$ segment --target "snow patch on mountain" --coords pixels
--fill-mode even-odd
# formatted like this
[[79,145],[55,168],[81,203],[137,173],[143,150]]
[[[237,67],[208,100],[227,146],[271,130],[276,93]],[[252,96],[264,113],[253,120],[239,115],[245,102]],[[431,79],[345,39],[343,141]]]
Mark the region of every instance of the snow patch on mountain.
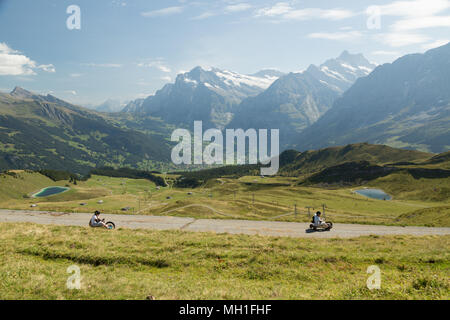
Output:
[[343,75],[335,71],[331,70],[326,66],[323,66],[319,69],[327,75],[338,80],[342,80],[348,82],[349,82]]
[[307,72],[324,84],[326,83],[332,89],[341,93],[345,92],[358,78],[369,75],[377,65],[370,62],[361,54],[351,54],[347,51],[345,51],[337,58],[328,60],[319,66],[312,65],[304,72]]
[[258,77],[240,74],[226,70],[221,71],[216,71],[215,74],[223,81],[229,85],[239,86],[246,85],[252,87],[258,87],[262,89],[266,89],[279,77],[269,77],[271,76]]
[[184,80],[183,78],[184,82],[192,84],[195,86],[198,84],[197,81],[189,78],[184,78]]

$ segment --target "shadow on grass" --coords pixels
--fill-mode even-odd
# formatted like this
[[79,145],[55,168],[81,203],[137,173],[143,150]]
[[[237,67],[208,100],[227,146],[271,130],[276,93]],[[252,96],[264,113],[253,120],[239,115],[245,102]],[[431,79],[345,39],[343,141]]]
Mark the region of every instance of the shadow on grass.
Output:
[[53,252],[43,249],[26,248],[26,249],[17,250],[17,253],[27,255],[33,256],[40,257],[46,260],[52,260],[63,259],[72,261],[78,263],[82,264],[86,264],[94,266],[106,265],[107,266],[118,264],[133,265],[143,265],[158,268],[164,268],[169,267],[169,263],[163,260],[159,259],[147,259],[138,257],[128,256],[117,256],[113,255],[109,256],[80,255],[72,253]]

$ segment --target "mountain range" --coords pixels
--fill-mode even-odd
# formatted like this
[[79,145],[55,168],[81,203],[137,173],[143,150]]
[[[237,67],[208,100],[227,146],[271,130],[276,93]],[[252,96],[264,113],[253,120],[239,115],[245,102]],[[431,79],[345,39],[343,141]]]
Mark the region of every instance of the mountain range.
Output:
[[191,129],[195,120],[202,120],[204,128],[280,129],[281,149],[313,150],[362,142],[437,153],[450,151],[450,43],[422,54],[406,55],[393,62],[377,66],[358,54],[351,54],[345,51],[337,58],[327,60],[319,66],[311,65],[305,71],[286,74],[276,70],[265,70],[249,75],[212,68],[207,69],[199,67],[178,75],[174,83],[170,83],[149,97],[132,101],[120,112],[109,113],[119,109],[120,103],[110,100],[96,108],[99,112],[74,105],[50,95],[39,95],[18,87],[9,93],[0,94],[0,169],[34,169],[49,168],[85,172],[92,167],[107,165],[152,168],[159,163],[170,163],[170,135],[173,129],[180,127]]
[[423,54],[412,54],[404,56],[391,63],[379,66],[367,76],[358,79],[353,86],[348,89],[320,119],[296,136],[297,142],[293,145],[300,150],[315,149],[329,146],[340,145],[360,141],[434,152],[442,152],[450,150],[450,43],[444,46],[430,50]]
[[174,84],[168,84],[147,99],[134,101],[125,108],[124,112],[161,118],[168,123],[191,129],[194,120],[202,120],[204,127],[255,129],[264,128],[282,128],[280,133],[281,147],[286,148],[292,144],[293,133],[297,133],[314,123],[331,107],[334,101],[360,77],[368,75],[376,66],[368,61],[362,54],[354,54],[344,51],[338,58],[328,60],[319,66],[312,65],[306,70],[302,72],[285,74],[275,70],[264,70],[251,75],[244,75],[215,68],[205,69],[197,67],[186,73],[178,75]]
[[115,99],[107,99],[106,101],[98,105],[85,106],[88,108],[99,112],[110,113],[120,112],[126,107],[127,107],[130,102],[129,101],[125,102]]
[[360,54],[352,55],[345,50],[338,58],[329,60],[319,66],[311,65],[307,70],[297,73],[290,73],[279,78],[266,90],[257,96],[248,98],[237,107],[233,120],[229,124],[229,128],[257,128],[280,129],[280,144],[282,149],[288,148],[292,145],[295,134],[312,125],[327,111],[331,108],[335,100],[360,77],[367,75],[376,67]]
[[205,127],[215,127],[222,128],[232,120],[234,110],[242,100],[250,96],[255,96],[269,87],[282,73],[275,70],[264,70],[253,75],[244,75],[229,71],[212,68],[206,70],[200,67],[196,67],[189,72],[178,75],[175,82],[168,84],[151,96],[143,100],[133,101],[123,111],[146,116],[158,117],[170,124],[188,128],[192,128],[194,120],[202,120]]

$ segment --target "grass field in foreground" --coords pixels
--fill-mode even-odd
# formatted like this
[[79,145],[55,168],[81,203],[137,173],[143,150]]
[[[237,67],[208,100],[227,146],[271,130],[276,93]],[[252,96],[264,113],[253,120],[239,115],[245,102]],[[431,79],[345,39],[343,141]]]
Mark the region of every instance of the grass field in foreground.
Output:
[[[347,239],[299,239],[236,235],[218,235],[206,233],[192,233],[177,231],[119,230],[109,231],[89,228],[0,223],[0,299],[144,299],[149,295],[162,299],[450,299],[449,271],[450,267],[450,236],[430,236],[422,237],[400,236],[380,237],[376,236]],[[68,290],[65,285],[68,278],[67,268],[75,264],[81,268],[81,290]],[[377,265],[381,270],[381,289],[371,291],[365,286],[369,275],[365,272],[370,265]]]

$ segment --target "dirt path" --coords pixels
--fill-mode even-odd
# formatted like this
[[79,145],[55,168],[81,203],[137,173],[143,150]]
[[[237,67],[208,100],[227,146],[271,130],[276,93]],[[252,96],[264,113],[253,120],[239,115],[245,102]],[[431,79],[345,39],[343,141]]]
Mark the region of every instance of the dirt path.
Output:
[[197,204],[192,204],[181,207],[172,209],[168,211],[161,213],[161,215],[166,215],[166,214],[180,210],[191,207],[198,207],[205,208],[219,215],[237,219],[237,217],[235,216],[230,215],[217,210],[212,207],[207,205]]
[[[112,215],[104,214],[105,219],[114,221],[117,227],[137,229],[174,230],[238,234],[256,234],[268,236],[309,237],[332,238],[340,237],[345,238],[356,237],[366,235],[450,235],[450,228],[404,227],[348,224],[336,224],[332,230],[327,232],[309,232],[307,223],[263,221],[237,220],[199,219],[178,217],[137,215]],[[83,226],[87,227],[91,214],[87,213],[65,213],[33,211],[0,210],[0,222],[30,222],[40,224]]]

